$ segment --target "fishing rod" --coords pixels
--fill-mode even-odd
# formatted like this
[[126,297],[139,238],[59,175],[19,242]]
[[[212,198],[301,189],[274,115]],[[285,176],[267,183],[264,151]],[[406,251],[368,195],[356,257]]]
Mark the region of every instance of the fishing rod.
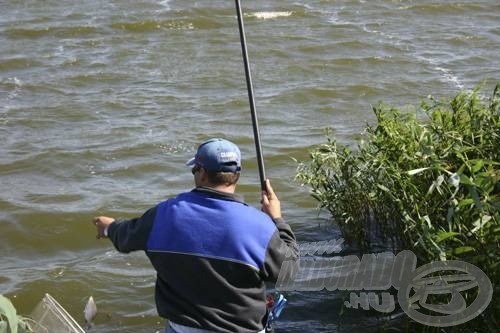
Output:
[[261,185],[261,190],[265,191],[266,187],[265,182],[266,178],[263,157],[259,131],[258,121],[256,113],[255,103],[250,69],[249,60],[246,43],[242,9],[241,8],[240,0],[235,0],[237,14],[241,45],[245,71],[248,94],[249,99],[252,122],[255,145]]

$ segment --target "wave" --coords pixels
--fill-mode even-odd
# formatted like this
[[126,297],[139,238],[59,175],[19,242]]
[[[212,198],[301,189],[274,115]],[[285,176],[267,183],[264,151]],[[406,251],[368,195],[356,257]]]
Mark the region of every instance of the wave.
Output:
[[291,11],[270,11],[268,12],[256,12],[248,14],[248,16],[253,17],[255,17],[259,19],[272,19],[280,17],[288,17],[292,15],[294,13]]
[[162,0],[161,2],[160,0],[158,4],[162,6],[165,10],[169,10],[171,9],[170,4],[171,0]]
[[159,20],[147,20],[132,22],[120,22],[112,23],[111,27],[115,29],[119,29],[137,33],[148,32],[163,30],[187,30],[198,29],[202,30],[209,29],[217,29],[223,27],[224,23],[216,17],[210,16],[188,16],[192,19],[187,20],[185,19]]
[[467,13],[473,10],[490,10],[489,8],[483,5],[476,3],[469,3],[466,2],[462,3],[446,3],[424,4],[416,4],[412,5],[402,6],[397,9],[402,10],[408,10],[425,14],[440,13],[438,14],[449,13]]
[[138,33],[143,32],[147,32],[159,30],[189,30],[194,28],[194,24],[191,22],[183,20],[143,20],[145,21],[129,22],[119,22],[111,24],[111,27],[115,29],[125,30]]
[[32,67],[40,65],[40,62],[37,61],[33,59],[25,58],[11,58],[9,59],[0,59],[0,70],[5,70],[20,69]]
[[6,35],[12,38],[36,38],[45,36],[68,37],[72,37],[84,35],[93,34],[99,32],[99,28],[94,26],[64,26],[60,27],[54,27],[32,28],[9,28],[3,31]]
[[429,58],[424,56],[418,55],[414,55],[415,59],[419,60],[432,66],[434,70],[438,72],[445,81],[451,83],[456,87],[461,90],[465,89],[465,86],[455,73],[453,73],[450,69],[443,67],[437,59]]

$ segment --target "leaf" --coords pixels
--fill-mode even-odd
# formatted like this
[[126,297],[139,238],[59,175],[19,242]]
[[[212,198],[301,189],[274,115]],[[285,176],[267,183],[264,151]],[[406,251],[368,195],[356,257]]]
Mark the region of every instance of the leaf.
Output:
[[391,192],[390,189],[383,185],[379,184],[377,184],[377,188],[378,187],[382,190],[386,192],[390,192],[389,193]]
[[447,213],[447,222],[450,226],[451,225],[453,216],[454,216],[455,212],[455,208],[453,207],[449,207]]
[[442,231],[438,233],[436,237],[436,242],[439,243],[450,238],[454,237],[458,235],[460,235],[460,233],[456,232],[446,232]]
[[10,333],[17,333],[18,324],[18,320],[17,316],[16,311],[10,300],[5,297],[2,295],[0,295],[0,315],[3,315],[7,320],[8,327],[10,328]]
[[433,182],[432,183],[427,192],[427,196],[428,195],[432,194],[436,186],[436,182],[435,181]]
[[486,225],[492,218],[491,216],[487,215],[484,216],[473,222],[474,228],[470,231],[473,233],[475,233]]
[[475,160],[470,162],[473,162],[472,169],[470,170],[474,173],[477,173],[484,165],[484,161],[482,160]]
[[428,195],[433,194],[431,193],[435,190],[433,189],[437,189],[440,194],[442,193],[440,189],[440,187],[444,180],[444,175],[440,174],[437,179],[434,181],[433,182],[429,188],[427,194]]
[[35,333],[31,325],[34,324],[36,324],[36,322],[29,318],[21,317],[19,320],[19,328],[21,333]]
[[470,193],[474,201],[475,207],[481,210],[482,208],[482,206],[480,200],[479,194],[478,194],[475,186],[467,186]]
[[474,202],[475,201],[471,198],[467,198],[467,199],[460,200],[459,203],[459,207],[464,207],[472,205]]
[[474,248],[470,246],[462,246],[464,247],[459,247],[454,249],[453,252],[456,256],[457,255],[474,251]]
[[427,224],[430,229],[432,229],[433,228],[431,222],[431,221],[428,215],[423,216],[422,218]]
[[462,174],[460,176],[460,183],[465,185],[474,186],[475,186],[475,185],[471,180],[470,178]]
[[430,168],[428,167],[424,167],[426,168],[421,168],[415,169],[408,171],[407,170],[407,174],[411,176],[422,172]]
[[441,186],[442,182],[443,184],[444,179],[444,175],[442,173],[441,176],[440,174],[436,180],[437,185],[438,187]]
[[459,187],[460,182],[460,178],[458,174],[456,173],[452,173],[454,174],[451,174],[448,180],[449,184],[454,187],[456,188]]
[[0,321],[0,333],[7,333],[8,331],[7,332],[8,327],[7,324],[8,326],[7,322],[3,321]]

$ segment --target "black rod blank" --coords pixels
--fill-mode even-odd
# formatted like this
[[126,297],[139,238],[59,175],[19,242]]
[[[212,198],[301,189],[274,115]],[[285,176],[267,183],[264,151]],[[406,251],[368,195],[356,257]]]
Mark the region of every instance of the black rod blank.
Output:
[[249,60],[246,43],[242,9],[241,10],[240,0],[235,0],[236,6],[242,51],[243,58],[246,77],[247,86],[252,122],[255,145],[261,185],[261,189],[265,191],[266,187],[265,182],[266,178],[263,157],[259,131],[258,121],[256,113],[255,103],[250,69]]

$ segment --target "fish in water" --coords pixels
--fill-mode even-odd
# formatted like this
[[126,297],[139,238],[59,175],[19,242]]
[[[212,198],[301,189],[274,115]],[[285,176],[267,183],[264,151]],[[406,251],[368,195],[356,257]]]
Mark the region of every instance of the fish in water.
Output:
[[97,309],[96,304],[92,296],[90,296],[86,304],[84,311],[84,315],[86,327],[87,330],[91,328],[92,324],[91,323],[93,319],[96,315],[97,313]]

